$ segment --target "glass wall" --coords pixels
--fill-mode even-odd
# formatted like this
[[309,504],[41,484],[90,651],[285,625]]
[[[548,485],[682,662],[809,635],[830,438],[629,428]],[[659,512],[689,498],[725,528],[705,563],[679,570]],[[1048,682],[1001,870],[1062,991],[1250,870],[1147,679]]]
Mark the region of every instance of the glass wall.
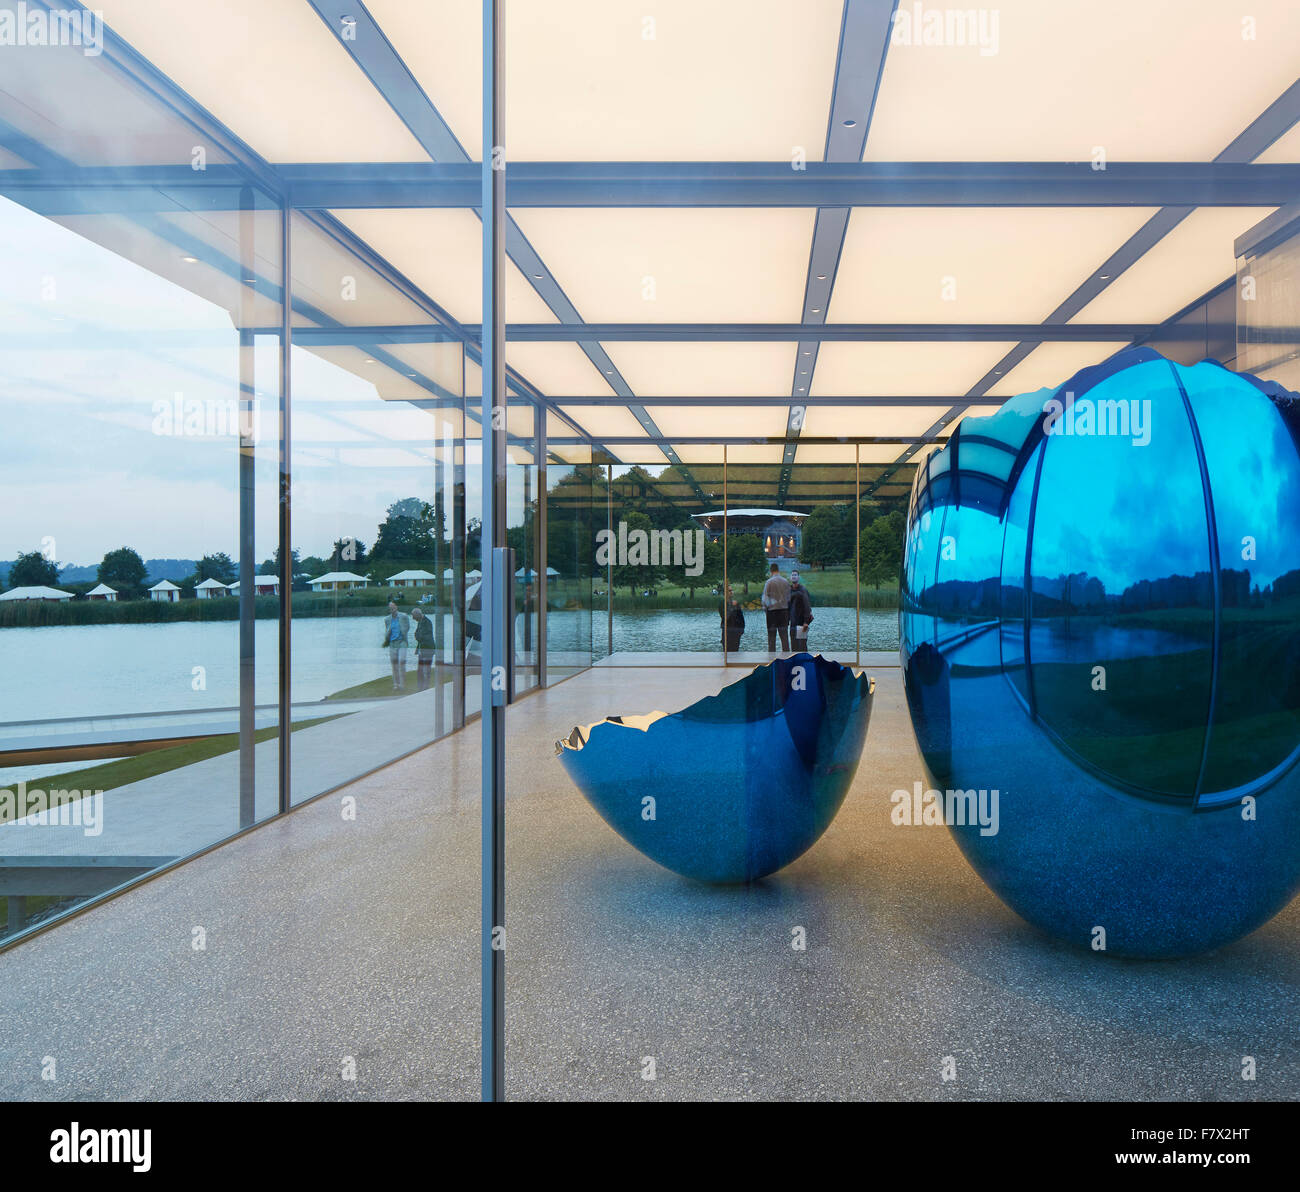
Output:
[[[54,45],[7,49],[0,112],[6,182],[0,195],[0,300],[6,313],[0,347],[4,426],[0,443],[0,914],[0,942],[278,812],[278,546],[282,216],[278,202],[191,125],[100,58]],[[160,160],[186,164],[166,186],[103,187],[73,168],[154,164]],[[188,168],[199,151],[206,169]]]
[[[406,754],[457,726],[454,600],[463,551],[452,549],[457,515],[457,463],[463,439],[463,348],[399,284],[371,265],[345,224],[326,215],[297,213],[292,223],[294,321],[292,438],[294,575],[292,654],[294,737],[292,753],[293,802],[302,801]],[[400,339],[383,329],[402,326]]]

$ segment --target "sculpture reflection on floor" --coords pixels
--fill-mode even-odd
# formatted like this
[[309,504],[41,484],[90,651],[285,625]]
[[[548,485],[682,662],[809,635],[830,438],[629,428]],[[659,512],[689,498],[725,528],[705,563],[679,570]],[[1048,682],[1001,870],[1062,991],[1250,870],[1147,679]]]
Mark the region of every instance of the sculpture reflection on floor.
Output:
[[933,787],[943,791],[998,790],[1001,825],[996,835],[981,835],[978,826],[949,825],[967,859],[996,893],[1024,918],[1069,942],[1115,954],[1162,958],[1213,948],[1255,929],[1287,903],[1300,880],[1300,417],[1294,394],[1211,362],[1179,367],[1150,349],[1135,349],[1081,372],[1059,389],[1020,395],[987,418],[965,418],[942,449],[919,466],[909,509],[901,609],[902,659],[909,710]]
[[858,763],[869,720],[874,680],[832,661],[802,653],[754,669],[742,679],[678,712],[609,718],[592,726],[574,729],[568,740],[557,742],[557,756],[590,803],[618,833],[652,860],[682,875],[711,883],[753,882],[791,863],[819,838],[839,810]]

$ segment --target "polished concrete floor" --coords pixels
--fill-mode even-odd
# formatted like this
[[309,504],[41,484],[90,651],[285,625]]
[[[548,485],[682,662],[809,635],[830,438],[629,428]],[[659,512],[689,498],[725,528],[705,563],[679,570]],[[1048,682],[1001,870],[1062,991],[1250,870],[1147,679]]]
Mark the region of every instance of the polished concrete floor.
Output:
[[[623,843],[586,805],[553,757],[552,740],[607,714],[681,706],[737,677],[717,667],[621,670],[597,668],[523,700],[509,712],[507,1090],[512,1098],[1285,1099],[1300,1097],[1300,902],[1244,941],[1197,960],[1140,964],[1067,949],[1039,935],[1002,906],[968,868],[944,829],[891,827],[889,793],[921,779],[896,668],[877,668],[877,699],[865,754],[845,806],[820,843],[786,870],[751,889],[707,889],[659,869]],[[0,955],[0,1099],[472,1098],[478,1094],[478,731],[460,732]],[[1241,1079],[1244,1056],[1255,1057],[1256,1080]],[[795,928],[806,931],[806,951],[790,947]]]

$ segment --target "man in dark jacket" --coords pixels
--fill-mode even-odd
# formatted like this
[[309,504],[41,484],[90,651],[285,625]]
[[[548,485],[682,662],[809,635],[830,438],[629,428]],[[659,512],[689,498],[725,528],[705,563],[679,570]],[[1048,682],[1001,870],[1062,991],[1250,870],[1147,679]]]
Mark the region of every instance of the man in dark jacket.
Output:
[[724,647],[729,652],[737,652],[740,647],[740,641],[745,625],[743,609],[732,593],[731,587],[727,584],[724,600],[720,602],[719,609],[723,630]]
[[807,590],[800,582],[798,571],[792,571],[790,577],[789,618],[792,649],[798,652],[806,651],[808,647],[808,628],[813,618],[810,596]]
[[418,606],[412,610],[415,624],[414,636],[417,658],[417,690],[422,691],[429,687],[431,670],[435,647],[433,628],[432,622]]

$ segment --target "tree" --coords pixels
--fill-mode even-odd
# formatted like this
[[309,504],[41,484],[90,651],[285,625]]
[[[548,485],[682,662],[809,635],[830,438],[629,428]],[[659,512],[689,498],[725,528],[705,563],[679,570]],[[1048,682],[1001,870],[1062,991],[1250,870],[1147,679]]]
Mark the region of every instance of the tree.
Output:
[[238,572],[235,564],[225,552],[219,552],[203,556],[197,564],[194,579],[194,583],[200,583],[211,578],[223,584],[232,584],[238,577]]
[[58,582],[59,568],[55,562],[47,558],[39,551],[20,554],[9,570],[9,582],[12,587],[37,586],[55,586]]
[[659,578],[659,572],[648,563],[648,536],[653,527],[651,520],[646,514],[634,511],[623,513],[621,520],[626,522],[629,542],[634,531],[641,530],[646,532],[646,563],[633,564],[625,560],[623,564],[612,566],[612,580],[614,587],[627,586],[631,594],[635,594],[638,589],[654,587]]
[[816,507],[804,523],[802,530],[800,554],[801,560],[806,563],[824,568],[828,565],[840,564],[849,561],[852,545],[852,537],[845,506],[820,505]]
[[388,507],[385,521],[379,528],[376,541],[370,553],[370,563],[398,564],[397,571],[409,566],[427,565],[433,561],[436,537],[439,531],[434,507],[416,497],[408,497],[395,502]]
[[863,586],[877,587],[889,580],[897,578],[901,567],[905,522],[902,512],[896,509],[890,513],[880,515],[862,531],[859,546],[860,559],[859,568],[859,581]]
[[99,582],[114,588],[120,593],[127,594],[142,591],[146,577],[146,567],[140,555],[133,548],[123,547],[106,554],[98,567],[97,576]]
[[356,572],[368,562],[365,543],[361,539],[353,537],[344,537],[335,541],[328,562],[328,569],[335,571],[351,571]]
[[[278,544],[271,558],[263,562],[259,570],[259,574],[280,575],[281,559],[281,549]],[[300,550],[296,548],[291,551],[291,560],[292,574],[294,578],[304,575],[306,571],[300,559]]]
[[762,542],[758,536],[750,534],[736,534],[727,539],[727,577],[730,584],[743,583],[745,596],[749,594],[750,582],[763,582],[768,570],[768,563]]

